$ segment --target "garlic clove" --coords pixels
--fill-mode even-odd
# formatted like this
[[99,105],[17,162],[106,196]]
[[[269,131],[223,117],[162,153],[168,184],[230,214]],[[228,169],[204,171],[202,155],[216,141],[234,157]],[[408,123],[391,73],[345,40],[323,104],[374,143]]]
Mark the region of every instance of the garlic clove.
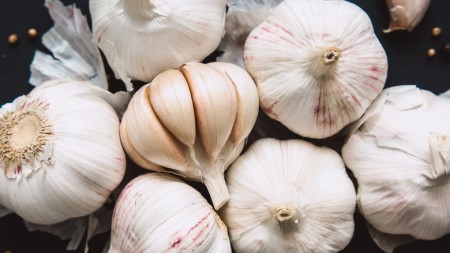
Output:
[[388,29],[384,30],[385,33],[389,33],[393,31],[400,30],[405,30],[412,31],[418,24],[423,18],[430,4],[430,0],[410,0],[406,1],[402,0],[387,0],[388,7],[390,12],[391,21]]
[[[186,79],[190,89],[194,106],[196,113],[196,118],[198,126],[199,136],[205,150],[211,157],[216,158],[229,137],[232,130],[233,125],[228,123],[235,121],[237,110],[237,98],[231,81],[223,74],[211,67],[207,65],[199,63],[189,63],[182,66],[180,69]],[[220,94],[220,96],[213,95]]]
[[[125,126],[127,134],[126,135],[134,146],[134,150],[145,150],[145,153],[138,153],[140,157],[144,157],[145,159],[161,166],[182,170],[186,167],[186,161],[183,155],[183,151],[180,143],[176,139],[161,123],[151,106],[149,93],[150,91],[148,83],[134,95],[128,107],[134,109],[126,109],[131,112],[121,121]],[[132,130],[128,128],[132,126]]]
[[94,40],[104,53],[110,65],[118,77],[125,79],[129,78],[149,82],[158,74],[168,69],[177,67],[189,61],[201,61],[216,49],[223,35],[224,31],[226,0],[182,0],[168,1],[154,0],[150,1],[146,0],[133,1],[121,0],[93,0],[89,2],[93,28]]
[[411,243],[417,240],[413,237],[408,235],[396,235],[383,233],[377,230],[372,226],[369,224],[367,224],[368,230],[370,234],[370,235],[379,248],[383,250],[384,252],[389,253],[393,253],[395,248],[405,244]]
[[325,138],[334,135],[345,126],[361,117],[370,104],[382,90],[387,76],[387,58],[383,48],[374,33],[371,22],[367,14],[354,4],[344,1],[286,0],[276,7],[273,12],[265,21],[252,31],[246,41],[244,53],[244,64],[257,84],[261,106],[264,112],[297,134],[312,138]]
[[196,137],[196,128],[194,108],[188,84],[182,73],[176,70],[168,70],[157,76],[152,82],[150,89],[150,99],[152,107],[158,117],[166,128],[180,141],[185,145],[192,148]]
[[237,112],[235,122],[230,137],[233,143],[241,143],[249,134],[256,121],[257,115],[253,112],[258,111],[259,105],[259,99],[257,95],[257,90],[253,80],[245,70],[235,65],[229,63],[216,62],[210,63],[208,65],[223,73],[230,79],[234,86],[237,97]]
[[[162,167],[151,162],[140,155],[136,150],[132,144],[128,136],[127,131],[125,128],[126,124],[121,124],[120,127],[120,134],[121,142],[123,147],[126,152],[135,163],[142,167],[146,169],[162,172],[164,171]],[[126,115],[128,114],[125,114],[122,120],[127,122]]]

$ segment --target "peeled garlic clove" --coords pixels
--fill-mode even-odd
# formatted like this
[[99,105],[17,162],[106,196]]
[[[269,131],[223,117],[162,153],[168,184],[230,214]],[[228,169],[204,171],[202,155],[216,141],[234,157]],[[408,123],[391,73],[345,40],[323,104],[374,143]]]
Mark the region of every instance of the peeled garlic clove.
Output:
[[351,181],[346,173],[343,161],[337,153],[330,149],[316,146],[301,140],[280,141],[273,139],[261,139],[250,146],[248,150],[235,161],[227,172],[226,179],[230,194],[230,200],[221,210],[221,216],[228,227],[233,248],[238,252],[337,252],[343,249],[349,242],[352,237],[354,229],[353,213],[355,209],[356,197],[355,190]]
[[226,227],[205,199],[196,190],[172,176],[162,174],[150,173],[152,174],[141,175],[129,183],[121,194],[116,205],[113,216],[110,253],[154,252],[231,252],[231,249]]
[[224,24],[226,0],[178,0],[174,1],[148,0],[129,1],[123,0],[92,0],[89,5],[92,18],[94,39],[105,55],[116,75],[123,79],[130,78],[149,82],[157,75],[165,70],[178,67],[182,64],[189,61],[201,61],[216,49],[224,33]]
[[343,147],[342,152],[345,163],[355,176],[358,182],[358,204],[363,215],[373,227],[381,232],[389,234],[401,234],[410,235],[418,239],[434,240],[450,232],[450,204],[447,200],[450,196],[448,149],[450,145],[450,118],[442,116],[450,109],[450,103],[448,99],[436,96],[430,92],[407,86],[399,86],[386,89],[374,103],[378,105],[378,110],[372,112],[371,116],[360,126]]
[[17,98],[14,102],[2,106],[0,110],[0,179],[0,203],[28,221],[37,224],[55,224],[71,218],[85,216],[101,208],[111,193],[121,181],[124,175],[126,162],[119,138],[119,121],[115,111],[106,101],[96,96],[92,90],[96,88],[89,83],[58,80],[47,82],[38,86],[28,95]]
[[370,104],[382,90],[387,76],[387,60],[385,52],[374,33],[370,19],[360,8],[353,4],[345,1],[303,0],[305,1],[287,0],[276,7],[272,14],[262,24],[255,28],[247,39],[244,52],[244,63],[257,84],[262,109],[272,118],[277,120],[294,132],[305,137],[318,138],[326,138],[338,132],[345,126],[361,117]]
[[405,30],[412,31],[418,24],[424,16],[430,4],[430,0],[407,0],[409,1],[401,0],[387,0],[388,7],[390,12],[391,19],[390,24],[388,29],[384,30],[385,34],[396,30]]
[[205,184],[210,194],[215,208],[219,209],[229,198],[224,179],[222,174],[237,157],[243,148],[247,136],[250,132],[255,122],[258,111],[257,91],[251,78],[242,68],[229,64],[215,64],[188,63],[183,65],[177,70],[169,70],[158,75],[151,83],[144,86],[136,93],[130,103],[121,123],[121,137],[126,151],[135,162],[145,168],[153,170],[171,172]]

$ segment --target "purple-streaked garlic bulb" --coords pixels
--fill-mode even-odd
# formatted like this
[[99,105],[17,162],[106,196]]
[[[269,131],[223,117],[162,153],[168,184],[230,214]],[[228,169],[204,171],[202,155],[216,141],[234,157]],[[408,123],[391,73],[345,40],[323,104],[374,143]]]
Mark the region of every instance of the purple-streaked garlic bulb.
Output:
[[384,50],[374,33],[370,19],[365,12],[355,5],[346,1],[304,0],[286,0],[276,7],[272,14],[265,21],[252,31],[247,39],[244,50],[244,63],[257,84],[261,107],[271,117],[279,121],[294,132],[305,137],[318,138],[325,138],[335,134],[348,124],[360,118],[370,104],[381,91],[385,83],[387,72],[387,58]]

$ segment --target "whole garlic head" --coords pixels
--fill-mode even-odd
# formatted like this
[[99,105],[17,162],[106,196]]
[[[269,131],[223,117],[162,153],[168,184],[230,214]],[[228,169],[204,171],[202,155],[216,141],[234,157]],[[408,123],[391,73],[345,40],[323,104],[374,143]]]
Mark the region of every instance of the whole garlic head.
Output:
[[276,7],[272,14],[263,23],[253,30],[247,39],[244,51],[244,63],[257,84],[262,109],[271,117],[277,120],[294,132],[305,137],[318,138],[328,137],[338,132],[346,125],[358,119],[383,88],[387,74],[387,58],[383,48],[374,33],[371,22],[367,14],[354,4],[345,1],[305,0],[286,0]]
[[221,216],[228,227],[233,248],[238,252],[265,252],[269,253],[296,252],[336,252],[343,249],[349,242],[352,237],[354,229],[353,215],[356,203],[356,196],[354,187],[346,173],[343,161],[336,152],[328,148],[315,146],[307,142],[300,140],[281,141],[273,139],[261,139],[256,142],[242,155],[235,161],[227,172],[226,179],[230,194],[230,200],[221,210]]
[[3,105],[0,110],[0,203],[30,222],[40,224],[54,224],[68,219],[87,215],[99,209],[122,180],[125,170],[125,155],[120,143],[119,134],[119,119],[112,107],[104,100],[95,94],[94,90],[101,89],[86,83],[69,81],[49,81],[37,87],[28,95],[19,97],[11,103]]
[[110,65],[118,77],[122,79],[130,78],[149,82],[159,73],[171,68],[176,68],[187,61],[201,61],[216,49],[224,33],[226,0],[90,0],[90,10],[92,18],[94,39],[105,55]]
[[396,30],[404,30],[411,31],[417,26],[424,16],[430,4],[430,0],[387,0],[388,7],[390,12],[391,21],[388,29],[384,30],[385,34]]
[[358,204],[362,214],[374,228],[384,233],[410,235],[416,238],[430,240],[436,239],[450,232],[450,159],[450,118],[445,116],[450,109],[450,100],[444,97],[439,97],[427,91],[421,90],[413,86],[399,86],[384,90],[367,112],[355,132],[344,146],[342,150],[344,160],[349,169],[353,172],[358,182]]
[[258,113],[258,97],[256,87],[250,76],[241,68],[235,65],[227,63],[189,63],[182,66],[177,70],[168,70],[158,75],[151,83],[144,86],[134,95],[124,115],[121,125],[121,140],[128,155],[140,166],[154,171],[168,171],[206,184],[215,208],[219,209],[229,198],[223,175],[229,164],[235,160],[243,148],[244,143],[254,124]]
[[150,173],[136,178],[127,185],[121,194],[116,205],[113,216],[110,253],[159,252],[196,252],[201,253],[205,252],[232,253],[226,227],[210,205],[196,190],[174,177],[159,173]]

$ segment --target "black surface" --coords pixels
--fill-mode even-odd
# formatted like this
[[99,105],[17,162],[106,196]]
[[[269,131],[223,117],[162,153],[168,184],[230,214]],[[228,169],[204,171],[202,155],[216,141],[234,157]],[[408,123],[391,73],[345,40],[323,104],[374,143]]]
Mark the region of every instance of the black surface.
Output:
[[[386,87],[404,84],[416,84],[421,88],[440,93],[450,88],[450,60],[440,56],[439,49],[444,43],[450,43],[450,1],[442,0],[433,0],[423,22],[412,32],[397,32],[390,34],[383,34],[382,29],[387,27],[389,22],[388,10],[384,0],[352,0],[368,13],[371,18],[377,34],[387,53],[389,62],[389,72]],[[45,50],[40,43],[40,36],[33,40],[29,40],[26,35],[28,28],[36,28],[41,35],[52,26],[52,22],[44,5],[44,0],[37,1],[15,0],[2,0],[0,12],[0,105],[11,101],[17,96],[28,93],[33,87],[28,84],[29,72],[29,66],[36,49]],[[25,228],[20,218],[14,215],[10,215],[0,220],[0,253],[10,249],[13,253],[30,252],[65,252],[66,241],[60,241],[57,237],[39,232],[28,233]],[[355,214],[356,227],[354,236],[351,242],[343,252],[381,252],[370,239],[363,220],[359,214]],[[438,240],[429,242],[421,241],[400,247],[396,252],[450,252],[450,237],[446,236]],[[104,234],[95,238],[91,244],[91,252],[99,252],[108,235]],[[84,13],[88,14],[88,0],[73,1],[62,1],[68,3],[75,3],[82,9]],[[11,33],[19,34],[19,42],[11,47],[6,40]],[[143,171],[136,168],[133,164],[129,163],[128,179]],[[438,38],[432,38],[431,29],[436,26],[442,27],[442,35]],[[435,48],[439,55],[433,59],[426,58],[426,53],[429,48]],[[123,89],[119,82],[113,82],[111,90]],[[288,138],[296,135],[287,132],[280,135]],[[205,189],[201,185],[195,184],[196,188]]]

